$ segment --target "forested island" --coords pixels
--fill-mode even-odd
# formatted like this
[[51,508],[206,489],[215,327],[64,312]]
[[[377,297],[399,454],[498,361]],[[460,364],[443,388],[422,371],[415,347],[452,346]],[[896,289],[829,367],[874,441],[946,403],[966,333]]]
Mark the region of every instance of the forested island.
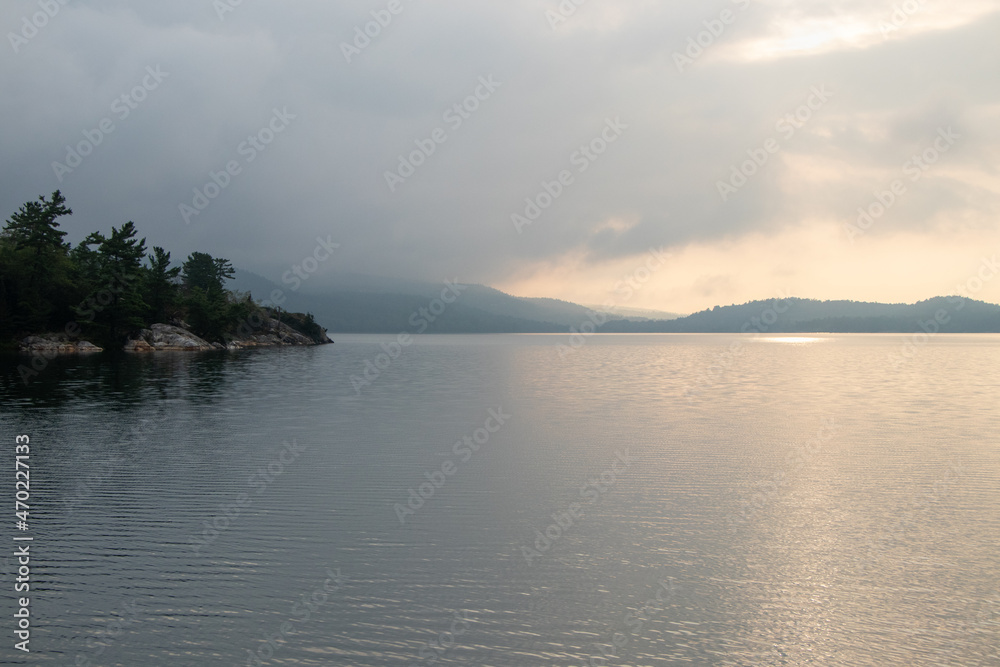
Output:
[[148,248],[131,220],[105,234],[95,231],[74,247],[63,240],[67,232],[60,230],[59,218],[73,214],[59,190],[50,196],[26,203],[8,219],[0,235],[0,348],[28,352],[148,351],[174,350],[231,349],[276,345],[310,345],[332,342],[311,314],[290,313],[257,304],[250,294],[225,289],[235,270],[228,260],[193,251],[179,266],[174,266],[171,254],[160,247]]

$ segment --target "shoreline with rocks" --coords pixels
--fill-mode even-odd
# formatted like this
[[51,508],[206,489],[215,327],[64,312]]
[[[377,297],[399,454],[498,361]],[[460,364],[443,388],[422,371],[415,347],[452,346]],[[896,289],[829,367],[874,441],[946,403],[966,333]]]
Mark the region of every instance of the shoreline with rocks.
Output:
[[[144,354],[160,352],[190,352],[238,350],[273,347],[299,347],[330,344],[334,343],[323,329],[322,340],[316,340],[297,331],[274,318],[269,318],[256,330],[246,335],[230,337],[226,343],[210,343],[181,326],[158,323],[140,331],[137,335],[127,340],[122,351],[134,354]],[[96,354],[106,350],[84,339],[71,339],[64,333],[47,333],[29,336],[21,340],[18,351],[23,354],[50,356]]]

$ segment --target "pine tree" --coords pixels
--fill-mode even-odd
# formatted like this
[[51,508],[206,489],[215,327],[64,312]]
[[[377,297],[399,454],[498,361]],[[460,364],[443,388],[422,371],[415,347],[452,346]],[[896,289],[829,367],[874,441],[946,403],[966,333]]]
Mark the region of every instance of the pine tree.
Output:
[[211,297],[217,297],[225,293],[225,281],[234,278],[235,272],[228,260],[220,258],[214,258],[207,253],[193,252],[183,265],[183,276],[185,288],[199,288]]
[[183,265],[183,280],[186,294],[185,299],[188,308],[189,322],[196,334],[213,341],[221,340],[232,323],[228,293],[225,288],[225,281],[231,279],[235,272],[228,260],[214,257],[206,253],[195,252],[190,255]]
[[170,268],[171,254],[160,247],[153,247],[153,253],[148,255],[149,265],[145,271],[145,285],[144,294],[148,306],[147,317],[150,322],[167,322],[174,313],[178,302],[179,288],[177,281],[181,271],[180,267]]
[[40,331],[50,328],[60,328],[66,322],[56,322],[69,316],[69,304],[76,295],[76,290],[70,279],[71,265],[68,256],[69,245],[62,243],[66,232],[59,229],[58,218],[72,214],[61,192],[56,190],[48,201],[43,195],[36,201],[26,203],[8,220],[0,237],[0,331],[7,335],[20,331]]
[[127,339],[128,335],[144,327],[148,307],[142,298],[143,276],[142,263],[146,253],[145,239],[136,239],[136,230],[133,222],[129,221],[120,228],[113,228],[110,238],[98,233],[90,234],[82,245],[98,245],[96,253],[97,266],[96,287],[87,299],[83,308],[78,309],[78,315],[91,323],[93,328],[112,345],[117,347]]

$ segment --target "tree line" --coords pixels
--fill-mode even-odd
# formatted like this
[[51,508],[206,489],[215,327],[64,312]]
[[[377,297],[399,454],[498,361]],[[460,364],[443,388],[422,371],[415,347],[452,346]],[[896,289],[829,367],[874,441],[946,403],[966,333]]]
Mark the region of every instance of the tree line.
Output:
[[[234,277],[234,269],[228,260],[200,252],[191,253],[181,265],[173,267],[171,254],[159,246],[148,250],[132,221],[111,229],[108,235],[95,231],[74,247],[63,240],[67,233],[60,229],[59,219],[73,214],[59,190],[25,204],[7,220],[0,236],[0,339],[8,346],[24,336],[46,332],[64,332],[70,339],[85,338],[107,349],[120,349],[131,336],[154,323],[185,322],[193,333],[211,342],[224,342],[238,333],[247,334],[247,322],[261,323],[274,313],[256,304],[250,297],[225,289],[226,282]],[[298,323],[309,329],[308,336],[319,329],[310,316]]]

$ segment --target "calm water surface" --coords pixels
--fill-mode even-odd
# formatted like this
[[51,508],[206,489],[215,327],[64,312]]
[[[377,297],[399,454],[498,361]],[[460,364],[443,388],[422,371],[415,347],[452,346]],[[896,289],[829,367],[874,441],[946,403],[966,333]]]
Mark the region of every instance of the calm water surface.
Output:
[[[335,346],[222,355],[167,355],[99,363],[96,359],[57,360],[25,389],[8,358],[1,361],[0,440],[11,460],[15,434],[31,435],[32,655],[12,651],[14,548],[3,548],[3,664],[121,665],[555,665],[1000,665],[1000,336],[939,336],[901,356],[902,337],[593,336],[576,350],[565,336],[423,336],[363,386],[358,381],[393,337],[340,335]],[[11,515],[0,536],[10,546],[16,533]],[[13,479],[2,484],[13,506]]]

